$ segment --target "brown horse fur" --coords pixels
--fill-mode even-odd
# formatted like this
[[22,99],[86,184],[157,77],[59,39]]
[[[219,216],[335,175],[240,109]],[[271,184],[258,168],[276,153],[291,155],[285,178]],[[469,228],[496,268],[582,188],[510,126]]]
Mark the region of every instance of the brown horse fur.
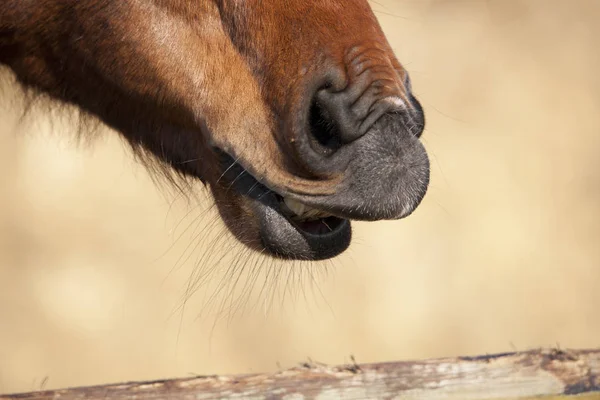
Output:
[[[316,259],[332,257],[344,250],[351,240],[348,219],[376,220],[405,217],[419,204],[428,186],[429,166],[426,154],[418,139],[423,129],[423,114],[420,105],[412,95],[407,74],[396,58],[366,0],[297,0],[275,1],[247,0],[4,0],[0,5],[0,63],[8,66],[21,84],[63,102],[75,105],[121,133],[135,149],[142,149],[183,175],[200,179],[210,186],[226,226],[245,244],[285,258]],[[336,235],[304,231],[295,224],[280,199],[287,198],[334,216],[320,220]],[[325,221],[336,221],[333,230]]]

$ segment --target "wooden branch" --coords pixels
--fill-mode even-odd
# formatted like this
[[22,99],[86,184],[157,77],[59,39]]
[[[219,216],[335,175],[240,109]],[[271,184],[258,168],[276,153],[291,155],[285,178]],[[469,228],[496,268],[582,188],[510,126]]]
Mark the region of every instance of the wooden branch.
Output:
[[179,400],[184,399],[313,399],[454,399],[458,400],[481,399],[525,400],[533,398],[551,400],[576,398],[580,400],[600,399],[600,349],[568,351],[553,349],[484,356],[437,359],[433,360],[338,366],[308,363],[292,369],[270,374],[253,374],[233,376],[202,376],[192,378],[118,384],[0,396],[0,400],[15,399],[124,399],[166,398]]

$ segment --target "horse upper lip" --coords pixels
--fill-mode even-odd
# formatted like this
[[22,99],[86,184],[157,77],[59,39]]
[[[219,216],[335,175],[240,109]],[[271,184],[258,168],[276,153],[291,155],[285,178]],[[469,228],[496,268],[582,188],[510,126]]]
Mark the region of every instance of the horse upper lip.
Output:
[[221,162],[224,170],[220,178],[224,182],[232,182],[229,184],[225,183],[225,186],[234,187],[240,195],[252,198],[257,201],[266,200],[264,196],[266,192],[271,192],[275,194],[279,204],[290,218],[303,220],[325,218],[335,215],[317,204],[308,204],[292,192],[288,192],[284,190],[280,190],[270,182],[259,179],[255,176],[242,164],[241,160],[235,160],[229,154],[217,148],[217,151],[224,157]]

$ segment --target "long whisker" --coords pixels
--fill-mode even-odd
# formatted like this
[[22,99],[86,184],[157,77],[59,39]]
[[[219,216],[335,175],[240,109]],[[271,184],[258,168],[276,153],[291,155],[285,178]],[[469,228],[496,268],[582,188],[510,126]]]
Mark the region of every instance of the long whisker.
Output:
[[215,183],[216,184],[218,184],[220,181],[225,175],[228,171],[236,165],[239,160],[240,157],[238,156],[231,164],[221,175],[217,180]]

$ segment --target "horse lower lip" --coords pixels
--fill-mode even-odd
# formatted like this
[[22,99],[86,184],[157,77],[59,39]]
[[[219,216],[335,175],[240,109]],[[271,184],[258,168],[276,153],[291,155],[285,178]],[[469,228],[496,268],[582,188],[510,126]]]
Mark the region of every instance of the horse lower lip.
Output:
[[274,193],[253,201],[254,212],[259,222],[259,230],[262,244],[269,254],[286,259],[321,260],[333,257],[341,253],[349,246],[351,239],[351,226],[348,220],[332,216],[311,220],[298,220],[292,217],[291,212],[284,208],[281,196]]

